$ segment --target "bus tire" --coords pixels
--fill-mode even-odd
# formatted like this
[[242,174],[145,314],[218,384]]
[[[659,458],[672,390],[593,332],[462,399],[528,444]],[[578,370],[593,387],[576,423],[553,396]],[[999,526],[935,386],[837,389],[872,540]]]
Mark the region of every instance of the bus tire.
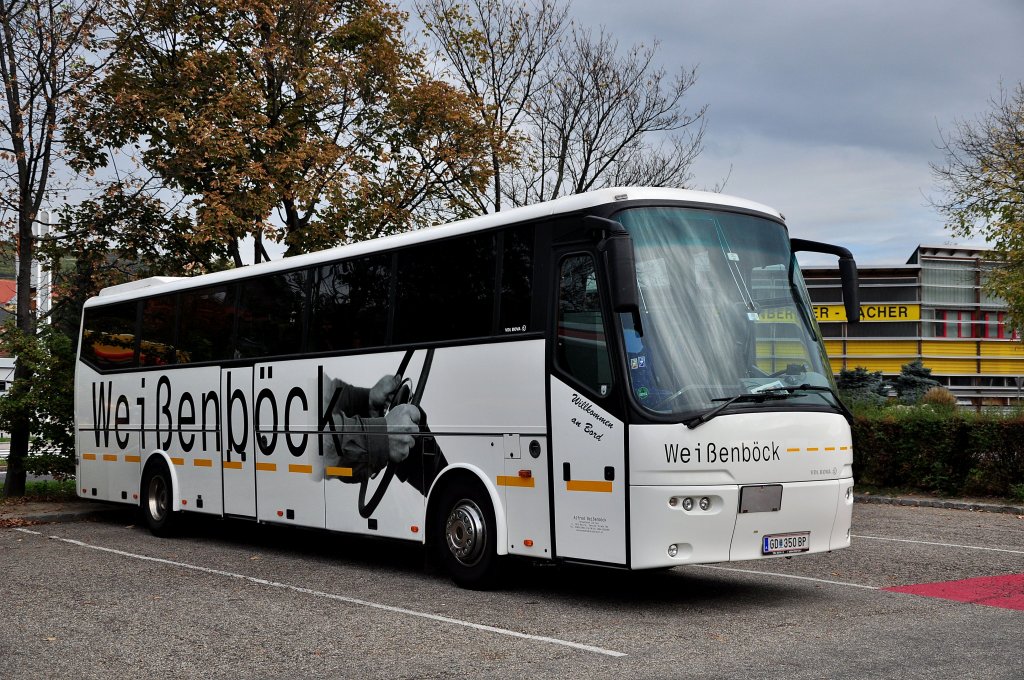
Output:
[[481,590],[491,588],[497,579],[501,560],[496,551],[496,525],[492,505],[488,496],[477,484],[469,485],[457,483],[444,488],[439,499],[438,512],[434,515],[433,544],[436,559],[457,585],[468,589]]
[[153,535],[164,537],[172,536],[176,534],[179,527],[179,520],[172,507],[173,495],[173,490],[170,472],[163,459],[156,457],[147,467],[142,479],[141,508],[144,523]]

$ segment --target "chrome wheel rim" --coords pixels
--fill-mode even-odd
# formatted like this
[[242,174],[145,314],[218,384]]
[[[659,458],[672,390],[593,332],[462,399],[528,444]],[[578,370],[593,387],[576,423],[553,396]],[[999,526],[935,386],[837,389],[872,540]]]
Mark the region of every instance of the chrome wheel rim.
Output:
[[465,566],[473,566],[482,558],[486,542],[486,525],[482,511],[476,503],[464,498],[453,507],[447,518],[446,525],[446,539],[449,551],[458,562]]
[[150,516],[154,521],[159,522],[163,520],[167,513],[169,502],[167,485],[164,479],[161,475],[157,474],[152,477],[149,482],[147,495],[148,509]]

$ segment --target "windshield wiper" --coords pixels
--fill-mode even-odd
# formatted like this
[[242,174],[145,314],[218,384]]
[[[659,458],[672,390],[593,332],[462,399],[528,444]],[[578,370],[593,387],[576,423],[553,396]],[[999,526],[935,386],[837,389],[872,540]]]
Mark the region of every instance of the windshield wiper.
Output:
[[790,398],[791,394],[772,389],[757,393],[742,393],[733,396],[713,399],[712,401],[723,401],[723,403],[704,414],[683,422],[689,429],[693,429],[704,423],[708,422],[734,403],[749,402],[762,402],[768,400],[776,400]]
[[[796,391],[809,391],[819,395],[828,403],[836,408],[852,426],[854,418],[853,414],[845,405],[836,393],[831,387],[827,386],[803,384],[803,385],[795,387],[774,388],[770,391],[785,390],[791,394]],[[825,397],[824,393],[828,394],[833,398],[833,402],[829,402]]]
[[723,401],[723,403],[704,414],[683,422],[689,429],[693,429],[713,419],[719,415],[727,408],[736,403],[750,402],[759,403],[770,399],[775,400],[781,400],[791,398],[797,391],[806,391],[818,394],[825,400],[824,391],[833,397],[835,403],[829,402],[826,398],[826,403],[838,409],[843,416],[852,424],[853,420],[853,415],[830,387],[817,385],[804,384],[799,386],[784,386],[774,387],[755,393],[743,393],[728,397],[714,399],[711,401]]

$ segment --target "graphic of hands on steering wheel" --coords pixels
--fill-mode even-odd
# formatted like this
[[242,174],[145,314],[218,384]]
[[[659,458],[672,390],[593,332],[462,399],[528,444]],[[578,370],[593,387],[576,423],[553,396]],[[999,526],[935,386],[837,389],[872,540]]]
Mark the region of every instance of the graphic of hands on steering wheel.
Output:
[[369,404],[373,412],[383,414],[388,434],[388,456],[391,463],[399,463],[407,458],[415,441],[412,435],[420,431],[421,412],[417,406],[408,403],[411,393],[409,380],[400,378],[395,375],[385,375],[370,389]]

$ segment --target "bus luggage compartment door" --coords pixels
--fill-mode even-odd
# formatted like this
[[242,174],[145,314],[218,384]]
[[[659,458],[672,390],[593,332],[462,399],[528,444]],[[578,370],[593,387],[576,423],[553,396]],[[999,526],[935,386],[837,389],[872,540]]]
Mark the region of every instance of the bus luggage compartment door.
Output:
[[252,517],[256,517],[255,444],[251,395],[253,384],[253,369],[251,366],[221,370],[221,394],[222,424],[224,435],[222,442],[222,459],[225,514]]

